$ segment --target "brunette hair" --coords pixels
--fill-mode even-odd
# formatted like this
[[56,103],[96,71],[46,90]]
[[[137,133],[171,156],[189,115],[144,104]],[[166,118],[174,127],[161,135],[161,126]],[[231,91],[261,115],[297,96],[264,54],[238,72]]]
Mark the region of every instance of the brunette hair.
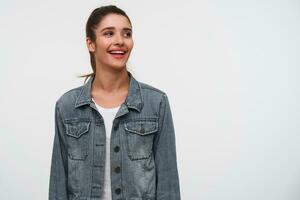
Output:
[[[130,24],[131,24],[131,22],[129,18],[125,12],[121,9],[114,5],[109,5],[105,6],[102,6],[97,8],[93,10],[88,19],[86,25],[86,37],[89,37],[93,43],[94,42],[96,41],[96,36],[95,31],[97,28],[97,27],[101,21],[106,15],[111,14],[116,14],[121,15],[127,18]],[[93,72],[88,74],[81,75],[79,76],[80,78],[85,77],[84,83],[90,77],[95,75],[96,73],[96,64],[95,60],[94,55],[93,53],[89,51],[90,57],[90,61]]]

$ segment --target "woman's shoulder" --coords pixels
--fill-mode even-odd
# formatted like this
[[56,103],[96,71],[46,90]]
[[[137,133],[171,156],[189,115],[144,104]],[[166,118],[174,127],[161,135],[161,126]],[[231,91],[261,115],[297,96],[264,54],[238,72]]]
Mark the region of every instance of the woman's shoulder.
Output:
[[166,92],[162,89],[158,87],[152,85],[144,82],[139,82],[141,90],[141,95],[142,95],[144,100],[146,100],[155,104],[160,104],[167,96]]
[[164,95],[166,94],[165,91],[164,91],[160,88],[157,87],[144,82],[139,81],[141,88],[142,92],[154,94],[152,95]]
[[83,85],[79,86],[78,86],[65,91],[65,92],[62,93],[58,98],[56,102],[56,104],[60,104],[61,106],[74,105],[78,96],[82,91],[82,88],[85,86]]

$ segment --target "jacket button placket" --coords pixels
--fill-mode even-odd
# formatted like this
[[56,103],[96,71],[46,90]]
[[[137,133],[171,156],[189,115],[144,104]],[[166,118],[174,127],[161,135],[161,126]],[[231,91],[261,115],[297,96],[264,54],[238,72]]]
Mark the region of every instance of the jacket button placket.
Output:
[[[116,123],[113,126],[112,138],[111,145],[111,173],[111,179],[112,195],[114,198],[112,199],[117,199],[121,198],[122,189],[121,188],[121,162],[120,143],[120,137],[118,133],[118,124]],[[117,122],[116,120],[114,121]]]
[[92,190],[92,194],[91,192],[92,197],[96,198],[100,198],[101,197],[103,182],[102,184],[101,180],[104,180],[104,165],[105,159],[104,161],[105,149],[105,140],[104,135],[99,133],[104,133],[105,129],[104,125],[103,120],[99,120],[96,126],[95,127],[94,141],[93,154],[93,161]]

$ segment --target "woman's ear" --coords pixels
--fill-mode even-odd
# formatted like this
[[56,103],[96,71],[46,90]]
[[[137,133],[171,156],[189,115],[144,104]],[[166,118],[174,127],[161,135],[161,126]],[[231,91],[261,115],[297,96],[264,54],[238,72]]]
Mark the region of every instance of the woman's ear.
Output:
[[87,47],[90,52],[94,52],[95,50],[95,45],[89,37],[86,37],[86,43]]

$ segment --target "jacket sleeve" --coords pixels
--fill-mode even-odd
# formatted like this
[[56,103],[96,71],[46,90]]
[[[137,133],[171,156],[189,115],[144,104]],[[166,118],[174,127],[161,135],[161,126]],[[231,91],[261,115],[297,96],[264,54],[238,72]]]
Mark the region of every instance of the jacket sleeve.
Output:
[[172,116],[170,107],[167,95],[164,94],[160,105],[160,109],[159,130],[154,140],[154,145],[153,149],[156,169],[156,200],[180,200],[180,190],[178,172],[177,167],[176,148],[175,139],[175,135]]
[[49,200],[68,200],[67,191],[67,158],[65,142],[63,133],[63,129],[64,129],[61,117],[59,111],[58,102],[56,102],[55,109],[55,132],[53,145],[52,156],[50,173],[49,190]]

